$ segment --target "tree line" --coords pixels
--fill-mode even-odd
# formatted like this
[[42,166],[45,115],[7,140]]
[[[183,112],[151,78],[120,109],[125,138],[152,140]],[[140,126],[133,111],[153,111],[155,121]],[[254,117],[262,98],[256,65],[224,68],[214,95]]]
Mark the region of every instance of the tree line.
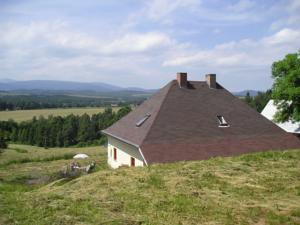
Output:
[[[19,110],[36,109],[59,108],[82,107],[95,107],[110,106],[111,104],[124,105],[124,103],[119,99],[115,97],[110,98],[104,97],[103,98],[99,97],[84,97],[61,95],[17,95],[14,94],[10,95],[0,95],[0,111],[11,110]],[[134,104],[139,102],[134,99],[130,99],[126,104]]]
[[268,102],[272,97],[272,91],[270,90],[265,91],[267,92],[257,92],[259,93],[255,96],[250,96],[250,94],[248,91],[244,99],[243,100],[250,106],[260,113],[261,113],[264,108]]
[[96,144],[102,144],[105,140],[100,131],[108,127],[131,111],[130,106],[125,106],[115,112],[110,108],[106,108],[104,112],[92,115],[85,114],[81,116],[77,116],[72,114],[65,117],[57,116],[51,116],[47,118],[41,116],[38,118],[35,117],[31,120],[18,123],[12,120],[6,121],[0,121],[0,142],[9,141],[16,143],[34,145],[47,148],[48,147],[56,147],[81,146]]

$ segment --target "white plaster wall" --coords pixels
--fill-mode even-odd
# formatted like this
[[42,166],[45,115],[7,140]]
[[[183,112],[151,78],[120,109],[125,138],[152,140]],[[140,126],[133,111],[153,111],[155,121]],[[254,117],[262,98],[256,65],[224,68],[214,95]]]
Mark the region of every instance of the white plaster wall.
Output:
[[[108,147],[107,145],[108,151],[107,150],[108,156],[108,164],[113,168],[117,168],[120,166],[125,165],[130,166],[131,164],[131,157],[135,158],[135,166],[143,166],[143,158],[140,153],[138,148],[134,146],[128,144],[124,142],[110,136],[108,136]],[[113,155],[113,149],[116,148],[117,150],[117,160],[114,160]]]

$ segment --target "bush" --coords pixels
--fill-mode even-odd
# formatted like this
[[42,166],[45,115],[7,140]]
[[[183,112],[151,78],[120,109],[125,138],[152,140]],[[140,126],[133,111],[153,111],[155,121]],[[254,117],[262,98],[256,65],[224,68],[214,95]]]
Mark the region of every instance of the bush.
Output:
[[7,148],[8,146],[6,140],[2,137],[0,137],[0,153],[4,151],[3,150]]

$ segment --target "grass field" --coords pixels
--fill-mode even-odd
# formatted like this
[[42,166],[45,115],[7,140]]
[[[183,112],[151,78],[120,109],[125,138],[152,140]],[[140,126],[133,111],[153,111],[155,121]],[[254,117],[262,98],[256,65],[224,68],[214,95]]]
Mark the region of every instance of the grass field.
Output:
[[[237,157],[219,158],[196,162],[185,162],[151,166],[142,168],[122,168],[114,171],[105,166],[106,156],[104,147],[73,149],[48,149],[19,145],[11,145],[9,150],[1,155],[0,170],[0,224],[30,224],[34,225],[59,224],[167,224],[253,224],[261,225],[266,224],[300,224],[300,150],[295,150],[250,154]],[[49,161],[41,161],[52,156],[63,156],[63,154],[85,152],[91,155],[93,160],[97,161],[97,172],[70,180],[63,179],[34,184],[28,184],[28,180],[46,177],[56,173],[65,164],[72,159],[60,159]],[[21,158],[31,158],[32,162],[22,163]],[[9,164],[13,160],[18,161]]]
[[[38,118],[41,114],[45,117],[47,117],[51,115],[56,116],[65,116],[69,115],[73,113],[75,115],[81,115],[85,113],[90,114],[88,115],[96,114],[103,111],[106,108],[102,107],[90,107],[86,108],[69,108],[51,109],[47,109],[27,110],[5,111],[0,111],[0,120],[2,121],[6,121],[10,119],[13,119],[18,122],[32,119],[33,116],[36,116]],[[114,107],[113,110],[117,110],[120,108],[118,107]]]
[[62,167],[73,161],[72,157],[76,154],[80,153],[84,153],[90,156],[88,159],[80,160],[83,164],[91,161],[95,161],[99,168],[107,168],[106,163],[106,156],[104,147],[95,147],[73,148],[54,148],[46,149],[39,147],[23,145],[11,144],[8,149],[3,152],[0,156],[0,181],[2,180],[12,182],[20,180],[24,180],[24,181],[28,178],[30,180],[45,178],[48,178],[61,170]]

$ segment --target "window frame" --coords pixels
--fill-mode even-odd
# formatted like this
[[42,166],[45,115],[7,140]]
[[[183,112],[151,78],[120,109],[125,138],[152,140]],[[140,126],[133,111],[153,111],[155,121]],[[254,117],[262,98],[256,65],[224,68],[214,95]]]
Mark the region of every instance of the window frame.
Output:
[[136,123],[136,127],[141,127],[151,115],[150,113],[147,113],[145,116],[138,121]]
[[219,123],[219,127],[224,128],[230,127],[230,126],[226,120],[225,120],[224,116],[220,115],[217,115],[217,119]]

